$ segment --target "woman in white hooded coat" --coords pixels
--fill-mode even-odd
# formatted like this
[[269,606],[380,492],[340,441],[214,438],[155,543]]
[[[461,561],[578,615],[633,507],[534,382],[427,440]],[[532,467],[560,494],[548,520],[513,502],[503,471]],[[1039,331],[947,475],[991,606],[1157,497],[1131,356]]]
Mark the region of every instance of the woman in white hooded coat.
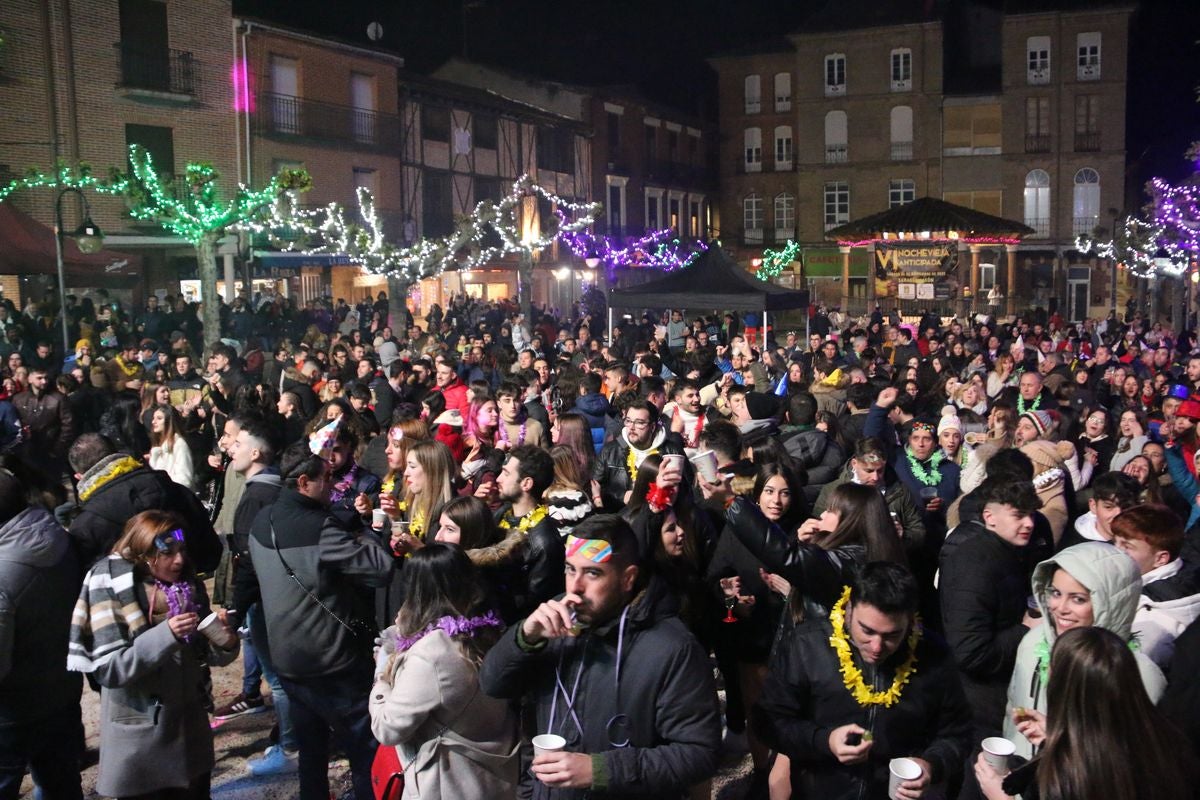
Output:
[[1131,644],[1145,689],[1152,702],[1157,703],[1167,684],[1161,670],[1137,649],[1132,629],[1142,585],[1137,566],[1125,553],[1108,543],[1086,542],[1065,549],[1036,567],[1032,579],[1033,594],[1042,615],[1042,623],[1028,632],[1019,646],[1013,675],[1010,681],[1003,734],[1017,745],[1017,754],[1029,759],[1033,753],[1032,744],[1020,733],[1014,711],[1024,721],[1045,714],[1047,706],[1046,691],[1051,650],[1058,635],[1074,627],[1095,626],[1105,628]]

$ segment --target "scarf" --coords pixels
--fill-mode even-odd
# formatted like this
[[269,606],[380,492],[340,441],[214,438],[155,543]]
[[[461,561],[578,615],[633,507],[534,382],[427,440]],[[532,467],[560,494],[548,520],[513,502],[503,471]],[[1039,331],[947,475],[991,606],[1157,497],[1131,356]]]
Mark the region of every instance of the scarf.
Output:
[[116,654],[130,645],[134,638],[149,627],[149,623],[138,602],[135,587],[134,565],[117,555],[110,555],[95,564],[85,577],[83,586],[72,616],[67,662],[68,670],[78,672],[92,672],[102,666]]
[[78,485],[77,492],[80,503],[86,502],[101,488],[109,482],[142,466],[140,462],[125,454],[118,453],[106,457],[99,462],[82,477]]

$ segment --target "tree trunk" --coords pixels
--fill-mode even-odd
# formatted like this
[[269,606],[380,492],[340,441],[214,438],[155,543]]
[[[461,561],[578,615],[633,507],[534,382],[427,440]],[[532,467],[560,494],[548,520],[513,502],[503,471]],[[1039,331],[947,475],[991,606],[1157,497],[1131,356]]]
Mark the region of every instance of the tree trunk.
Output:
[[387,281],[388,287],[389,313],[390,320],[386,321],[393,329],[394,334],[403,334],[400,338],[407,336],[407,331],[404,326],[405,320],[404,310],[406,306],[409,286],[409,281],[389,274]]
[[532,301],[533,257],[532,253],[528,251],[522,251],[520,255],[517,274],[518,292],[518,299],[520,310],[524,316],[526,325],[533,329],[531,310]]
[[196,245],[198,265],[198,274],[201,284],[203,333],[206,352],[210,352],[213,345],[218,342],[221,336],[220,325],[220,300],[217,290],[218,270],[216,262],[216,254],[217,234],[207,233]]

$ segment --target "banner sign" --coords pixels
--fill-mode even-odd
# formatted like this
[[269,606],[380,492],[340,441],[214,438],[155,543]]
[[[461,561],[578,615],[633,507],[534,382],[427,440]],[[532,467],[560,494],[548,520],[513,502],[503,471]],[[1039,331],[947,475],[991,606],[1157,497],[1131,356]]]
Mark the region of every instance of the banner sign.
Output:
[[894,297],[904,300],[944,301],[950,299],[958,287],[957,273],[959,253],[956,243],[876,242],[875,247],[875,268],[877,283],[877,295],[881,297]]

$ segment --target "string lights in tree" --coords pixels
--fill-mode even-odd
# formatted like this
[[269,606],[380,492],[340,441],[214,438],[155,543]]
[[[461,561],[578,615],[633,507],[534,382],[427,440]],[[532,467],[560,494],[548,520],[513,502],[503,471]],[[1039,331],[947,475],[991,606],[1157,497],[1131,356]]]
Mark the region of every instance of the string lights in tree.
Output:
[[777,277],[795,261],[801,252],[801,246],[790,238],[783,248],[778,252],[768,249],[763,251],[762,263],[755,273],[757,279],[765,281]]
[[1179,256],[1189,260],[1200,254],[1200,186],[1192,184],[1173,185],[1155,177],[1150,183],[1155,222],[1163,227],[1165,234],[1171,245],[1168,249],[1178,251]]
[[576,232],[565,232],[558,237],[579,258],[598,258],[605,265],[610,281],[614,276],[617,269],[631,267],[654,268],[669,272],[688,266],[708,245],[698,240],[685,245],[674,233],[673,229],[668,228],[651,232],[624,246],[615,243],[609,237],[584,230]]
[[[136,219],[154,222],[191,243],[196,249],[203,296],[206,300],[217,297],[216,244],[226,234],[243,226],[279,216],[281,207],[294,207],[294,196],[311,188],[311,179],[305,170],[283,170],[259,191],[239,185],[232,199],[223,201],[218,188],[219,174],[210,162],[189,162],[180,183],[163,179],[154,168],[152,157],[143,147],[133,144],[129,150],[131,169],[127,172],[114,167],[106,179],[97,178],[87,163],[72,167],[60,162],[52,175],[33,170],[0,189],[0,202],[16,191],[41,188],[65,188],[90,189],[99,193],[124,197],[130,214]],[[206,301],[203,305],[205,343],[211,345],[220,338],[219,303]],[[290,202],[280,203],[284,197],[291,198]],[[281,220],[285,227],[291,220]]]

